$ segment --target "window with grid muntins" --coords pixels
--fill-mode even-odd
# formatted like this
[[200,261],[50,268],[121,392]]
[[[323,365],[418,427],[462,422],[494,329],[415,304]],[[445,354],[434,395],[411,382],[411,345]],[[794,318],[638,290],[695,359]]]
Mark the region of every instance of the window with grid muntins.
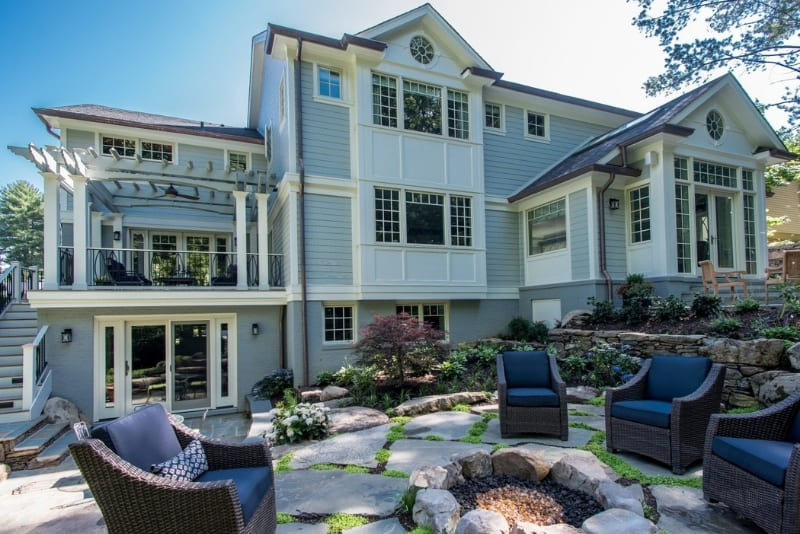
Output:
[[688,167],[688,160],[685,158],[674,157],[674,175],[675,179],[680,180],[687,181],[689,180]]
[[458,246],[472,246],[471,223],[471,197],[450,196],[450,223],[451,245]]
[[487,128],[498,129],[502,129],[501,118],[501,106],[497,104],[489,103],[485,103],[485,125]]
[[651,237],[649,203],[649,185],[629,191],[629,201],[631,220],[630,230],[632,243],[636,243],[650,241]]
[[102,136],[102,153],[109,155],[111,154],[110,148],[114,148],[121,157],[133,157],[136,153],[136,140],[131,139]]
[[528,135],[538,137],[546,137],[546,119],[545,115],[532,112],[527,112],[527,131]]
[[399,191],[395,190],[375,188],[375,206],[376,242],[385,242],[396,243],[400,242],[400,218]]
[[143,141],[141,155],[142,159],[154,161],[166,161],[171,162],[173,159],[173,148],[171,144],[166,144]]
[[435,244],[440,245],[444,244],[444,195],[407,191],[405,197],[406,219],[406,242],[417,244]]
[[321,67],[318,70],[319,95],[337,99],[341,98],[341,76],[339,72],[327,68]]
[[404,129],[427,133],[442,134],[441,117],[442,111],[441,88],[419,82],[403,80]]
[[745,194],[743,195],[744,217],[745,258],[745,266],[747,274],[755,274],[757,269],[756,244],[756,227],[755,204],[755,195]]
[[755,191],[755,186],[753,176],[753,171],[748,169],[742,169],[742,186],[744,190],[749,191]]
[[469,126],[468,97],[467,93],[448,89],[448,136],[460,139],[469,139]]
[[247,155],[242,153],[230,152],[229,155],[229,166],[232,171],[243,171],[247,170]]
[[419,305],[396,305],[396,314],[400,314],[404,313],[412,317],[419,318]]
[[566,202],[564,198],[534,208],[527,212],[528,234],[528,255],[534,255],[566,248]]
[[397,80],[393,77],[373,73],[372,78],[373,108],[373,123],[377,125],[393,127],[397,127]]
[[353,331],[353,308],[350,306],[325,306],[324,311],[324,340],[327,342],[350,342],[354,340]]
[[689,273],[693,272],[692,266],[691,233],[691,213],[689,195],[689,186],[684,184],[675,184],[676,227],[677,267],[679,273]]
[[429,326],[438,330],[444,330],[445,326],[445,304],[437,303],[432,304],[424,304],[420,305],[416,304],[411,305],[405,304],[396,306],[396,314],[404,313],[417,319],[420,323],[429,325]]
[[696,182],[733,188],[737,188],[737,168],[695,160],[693,164],[694,180]]

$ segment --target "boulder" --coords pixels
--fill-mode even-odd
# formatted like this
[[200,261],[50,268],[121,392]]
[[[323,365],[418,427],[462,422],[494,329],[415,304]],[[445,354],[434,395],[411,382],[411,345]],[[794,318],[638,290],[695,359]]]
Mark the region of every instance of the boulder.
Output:
[[786,350],[786,354],[789,362],[792,368],[796,370],[800,370],[800,343],[796,343]]
[[522,521],[517,521],[512,529],[510,534],[581,534],[580,530],[568,524],[562,523],[545,526]]
[[76,405],[69,400],[59,397],[51,397],[46,402],[43,413],[49,423],[67,423],[72,424],[80,421],[79,411]]
[[300,389],[300,402],[305,403],[316,403],[321,401],[322,390],[318,388],[313,388],[309,389]]
[[447,466],[423,466],[414,470],[410,476],[409,481],[409,487],[419,489],[448,489],[462,482],[461,471],[460,465],[454,463]]
[[658,528],[651,522],[643,517],[629,511],[620,509],[613,508],[591,517],[585,520],[580,529],[586,534],[616,534],[620,533],[631,534],[658,534]]
[[439,411],[444,411],[450,409],[457,404],[475,404],[479,402],[483,402],[487,400],[486,394],[482,392],[460,392],[460,393],[437,395],[426,396],[415,398],[398,405],[395,409],[396,416],[412,416]]
[[337,399],[349,396],[349,392],[346,388],[330,385],[324,388],[321,393],[320,400],[323,402],[335,399]]
[[800,373],[789,372],[785,371],[768,371],[752,376],[750,379],[756,398],[762,405],[770,406],[784,399],[799,389],[800,389]]
[[527,449],[517,448],[503,448],[494,452],[491,457],[493,470],[496,475],[510,475],[520,479],[529,480],[536,482],[540,481],[546,477],[550,471],[549,466],[543,457],[539,454]]
[[754,406],[758,406],[759,404],[758,400],[753,396],[749,394],[741,392],[732,392],[729,396],[727,400],[728,405],[734,408],[748,408]]
[[577,455],[568,454],[553,465],[550,471],[550,475],[552,480],[566,487],[595,496],[600,483],[604,481],[612,481],[611,473],[595,456]]
[[736,513],[724,506],[713,505],[704,500],[702,490],[684,487],[670,487],[655,485],[650,487],[653,497],[657,500],[660,517],[657,526],[663,531],[673,534],[687,534],[716,532],[730,534],[752,534],[756,529],[741,520]]
[[491,475],[493,472],[492,458],[489,452],[482,450],[474,450],[465,452],[457,453],[451,456],[451,460],[455,463],[460,465],[462,470],[462,474],[465,479],[479,478]]
[[590,386],[580,385],[582,386],[571,387],[567,387],[567,402],[572,403],[583,403],[598,396],[600,393],[599,389]]
[[561,328],[575,328],[582,329],[589,325],[591,320],[592,311],[587,309],[578,309],[568,312],[561,320]]
[[778,366],[784,351],[783,341],[778,339],[760,339],[743,341],[726,338],[708,338],[704,340],[705,350],[715,363],[736,364],[749,366],[772,367]]
[[595,493],[595,497],[600,505],[605,509],[618,508],[624,509],[637,514],[637,515],[644,516],[643,508],[641,502],[631,490],[616,483],[609,480],[604,480],[599,483]]
[[419,526],[426,526],[430,528],[437,534],[454,534],[460,515],[460,506],[452,494],[448,491],[440,489],[426,489],[417,493],[412,515],[414,522]]
[[482,509],[476,509],[467,513],[458,521],[456,529],[456,534],[509,534],[509,525],[505,518],[500,514],[496,512]]
[[335,434],[355,431],[369,428],[389,423],[389,417],[384,413],[374,409],[363,407],[332,408],[328,413],[329,417],[329,423],[328,430],[329,434]]

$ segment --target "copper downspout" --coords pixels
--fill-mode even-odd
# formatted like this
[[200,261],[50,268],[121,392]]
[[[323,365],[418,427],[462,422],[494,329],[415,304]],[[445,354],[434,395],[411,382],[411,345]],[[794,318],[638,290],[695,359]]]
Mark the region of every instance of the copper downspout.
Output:
[[[600,270],[605,280],[607,288],[607,300],[613,301],[613,282],[610,274],[607,269],[606,246],[605,217],[605,194],[615,180],[616,176],[616,172],[609,172],[609,178],[598,193],[598,218],[599,230],[598,228]],[[622,168],[628,168],[627,145],[618,145],[620,151],[622,160]]]
[[309,363],[308,350],[307,304],[306,258],[305,249],[305,204],[304,189],[305,173],[304,169],[302,95],[301,77],[302,63],[302,51],[303,41],[302,37],[298,37],[298,48],[296,57],[295,80],[297,147],[297,155],[299,175],[299,193],[300,199],[298,223],[300,227],[299,242],[299,259],[301,290],[301,310],[302,316],[301,325],[303,370],[302,371],[302,385],[308,385],[309,381],[308,361]]

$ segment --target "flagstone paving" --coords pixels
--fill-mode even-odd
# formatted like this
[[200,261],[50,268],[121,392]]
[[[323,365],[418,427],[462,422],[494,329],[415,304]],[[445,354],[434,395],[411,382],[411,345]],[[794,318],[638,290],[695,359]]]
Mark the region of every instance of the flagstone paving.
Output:
[[291,469],[306,469],[316,464],[344,464],[360,466],[371,468],[377,467],[378,463],[375,458],[375,453],[384,445],[390,425],[381,425],[368,429],[346,434],[342,434],[296,450],[290,463]]

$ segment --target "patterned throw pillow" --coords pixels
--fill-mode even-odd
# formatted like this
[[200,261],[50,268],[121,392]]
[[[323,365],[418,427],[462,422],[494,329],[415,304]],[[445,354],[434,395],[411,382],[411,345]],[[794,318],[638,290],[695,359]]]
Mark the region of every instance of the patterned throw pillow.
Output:
[[160,476],[174,480],[188,481],[192,481],[208,470],[207,458],[201,443],[199,440],[192,440],[183,451],[174,457],[164,462],[151,465],[151,472]]

